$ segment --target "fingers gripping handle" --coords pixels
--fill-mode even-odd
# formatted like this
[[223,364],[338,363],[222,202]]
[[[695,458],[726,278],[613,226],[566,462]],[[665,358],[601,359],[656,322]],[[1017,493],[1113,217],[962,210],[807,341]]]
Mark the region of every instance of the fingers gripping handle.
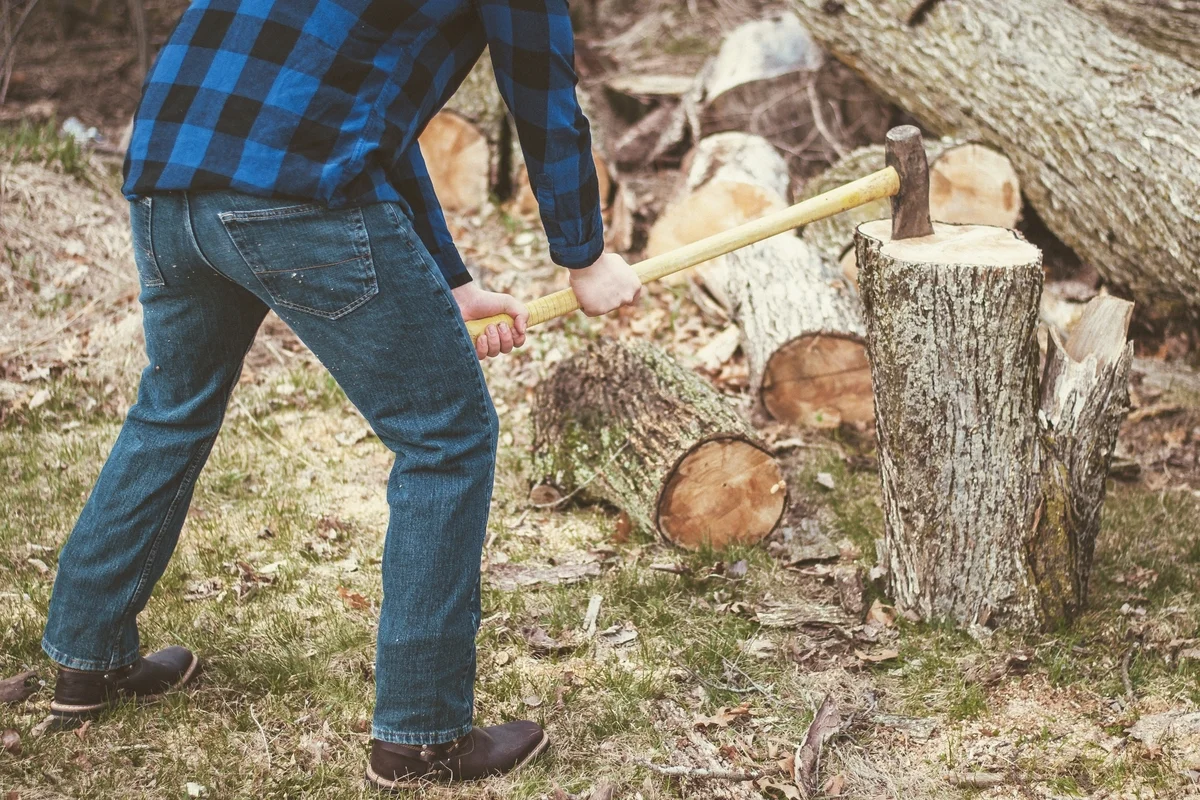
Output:
[[[900,174],[890,166],[875,173],[777,212],[641,262],[635,268],[643,284],[653,281],[766,239],[873,201],[897,195],[900,191]],[[570,288],[537,299],[527,304],[530,312],[529,326],[538,325],[579,309],[578,300]],[[504,323],[513,324],[512,318],[506,314],[467,322],[467,327],[472,339],[477,339],[489,325]]]

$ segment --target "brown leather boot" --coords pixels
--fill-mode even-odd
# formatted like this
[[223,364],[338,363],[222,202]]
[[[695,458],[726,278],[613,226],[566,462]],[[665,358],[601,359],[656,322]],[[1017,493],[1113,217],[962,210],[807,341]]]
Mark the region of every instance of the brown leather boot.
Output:
[[166,692],[184,685],[196,674],[200,661],[191,651],[179,646],[173,646],[139,659],[131,665],[107,672],[83,671],[59,667],[54,698],[50,707],[51,716],[58,718],[60,727],[66,727],[96,716],[125,698],[148,702],[159,699]]
[[367,774],[367,781],[379,789],[395,790],[416,788],[424,784],[466,781],[515,772],[544,751],[549,742],[548,735],[535,722],[517,721],[484,728],[474,727],[470,733],[450,743],[420,746],[394,744],[373,739]]

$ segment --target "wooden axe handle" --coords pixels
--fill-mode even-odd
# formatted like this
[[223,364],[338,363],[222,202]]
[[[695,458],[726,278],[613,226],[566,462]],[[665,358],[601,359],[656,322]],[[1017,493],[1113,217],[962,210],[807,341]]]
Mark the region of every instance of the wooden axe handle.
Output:
[[[728,230],[641,262],[634,267],[643,284],[648,283],[771,237],[874,201],[894,196],[900,191],[900,176],[894,167],[889,167],[817,196]],[[580,306],[572,289],[565,289],[528,302],[529,326],[538,325],[578,310]],[[511,316],[503,314],[466,322],[472,340],[476,339],[492,324],[513,323]]]

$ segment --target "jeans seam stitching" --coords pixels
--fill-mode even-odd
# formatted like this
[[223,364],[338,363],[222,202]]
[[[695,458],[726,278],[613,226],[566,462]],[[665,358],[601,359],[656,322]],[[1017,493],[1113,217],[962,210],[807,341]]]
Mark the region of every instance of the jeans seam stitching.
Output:
[[189,193],[184,192],[183,197],[186,214],[186,225],[188,232],[189,238],[196,253],[204,264],[212,271],[230,283],[241,288],[245,288],[231,278],[216,268],[216,267],[208,258],[200,247],[197,236],[196,236],[192,219],[192,208]]

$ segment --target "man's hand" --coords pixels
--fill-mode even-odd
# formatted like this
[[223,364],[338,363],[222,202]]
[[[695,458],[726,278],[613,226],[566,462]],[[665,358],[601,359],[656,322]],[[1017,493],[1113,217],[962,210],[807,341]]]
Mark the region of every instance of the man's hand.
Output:
[[474,281],[451,290],[465,322],[500,314],[507,314],[515,319],[512,328],[507,324],[489,325],[484,333],[475,342],[477,355],[480,360],[508,353],[514,348],[524,345],[528,313],[525,305],[510,295],[482,290]]
[[642,284],[635,270],[619,254],[605,253],[590,267],[570,270],[570,283],[582,309],[587,316],[599,316],[623,306],[635,304],[642,295]]

